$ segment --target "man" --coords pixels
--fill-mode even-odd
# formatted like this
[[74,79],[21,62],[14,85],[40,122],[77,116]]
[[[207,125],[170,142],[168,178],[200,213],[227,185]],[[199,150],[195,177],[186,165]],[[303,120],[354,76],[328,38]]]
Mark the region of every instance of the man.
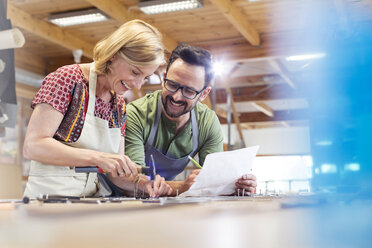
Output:
[[[203,164],[206,156],[211,153],[223,151],[223,139],[220,124],[216,114],[205,105],[201,103],[208,95],[211,90],[209,84],[213,77],[212,61],[209,52],[201,48],[190,46],[186,44],[180,44],[172,53],[164,77],[162,90],[154,92],[129,104],[127,108],[127,121],[125,145],[126,154],[131,160],[139,165],[149,165],[155,162],[157,173],[166,179],[168,184],[173,188],[173,193],[187,191],[200,170],[193,170],[185,181],[171,181],[184,170],[189,161],[188,156],[194,157],[199,152],[199,163]],[[244,188],[247,195],[252,194],[256,185],[256,178],[252,175],[243,175],[236,183],[236,190]]]

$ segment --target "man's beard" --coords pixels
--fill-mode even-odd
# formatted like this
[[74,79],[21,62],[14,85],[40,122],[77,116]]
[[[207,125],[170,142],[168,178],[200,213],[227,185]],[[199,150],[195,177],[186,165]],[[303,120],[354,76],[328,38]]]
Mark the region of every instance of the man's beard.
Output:
[[[164,98],[166,99],[162,98],[163,102],[164,109],[166,113],[169,117],[176,118],[185,114],[189,112],[193,109],[197,102],[197,100],[193,105],[189,105],[187,102],[183,101],[174,101],[174,99],[169,95],[168,95]],[[172,105],[171,101],[176,102],[174,103],[183,105],[183,109],[182,109],[178,111],[172,111],[169,107],[168,109],[168,104]]]

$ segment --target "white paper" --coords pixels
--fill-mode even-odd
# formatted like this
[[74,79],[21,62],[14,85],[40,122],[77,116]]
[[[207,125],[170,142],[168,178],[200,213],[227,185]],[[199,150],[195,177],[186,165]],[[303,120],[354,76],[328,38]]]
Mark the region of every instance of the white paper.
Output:
[[181,194],[180,197],[191,196],[209,196],[228,195],[234,193],[235,183],[242,175],[250,173],[253,165],[253,161],[256,156],[259,146],[250,147],[231,151],[215,153],[207,155],[207,156],[202,169],[196,178],[194,183],[189,190]]

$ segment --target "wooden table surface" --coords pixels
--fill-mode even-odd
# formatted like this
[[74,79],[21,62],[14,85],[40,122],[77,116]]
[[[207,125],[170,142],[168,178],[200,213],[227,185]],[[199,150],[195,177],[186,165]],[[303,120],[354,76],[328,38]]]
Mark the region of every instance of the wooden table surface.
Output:
[[347,204],[341,201],[324,203],[295,198],[281,197],[225,197],[217,198],[161,199],[153,202],[149,201],[131,200],[119,203],[83,204],[46,203],[32,202],[28,204],[10,204],[0,203],[0,247],[28,247],[56,247],[140,247],[243,247],[371,247],[372,235],[372,203],[355,201]]

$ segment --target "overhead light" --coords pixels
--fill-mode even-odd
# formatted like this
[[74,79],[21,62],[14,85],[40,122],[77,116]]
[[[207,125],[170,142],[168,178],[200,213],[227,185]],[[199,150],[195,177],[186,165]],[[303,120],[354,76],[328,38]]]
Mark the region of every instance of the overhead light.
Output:
[[319,140],[321,141],[317,141],[315,144],[318,146],[330,146],[334,143],[330,140]]
[[344,169],[350,171],[359,171],[360,169],[360,164],[358,163],[349,163],[344,165]]
[[320,169],[321,171],[321,173],[326,174],[332,174],[337,173],[337,166],[334,164],[322,164]]
[[327,55],[324,53],[318,53],[316,54],[307,54],[291,56],[286,58],[286,61],[299,61],[306,60],[317,59],[325,57]]
[[203,6],[201,0],[152,0],[148,1],[143,1],[138,3],[138,6],[141,11],[148,15],[155,14],[170,12],[186,10],[200,8]]
[[217,61],[219,62],[214,62],[213,65],[213,70],[215,74],[215,75],[219,76],[220,74],[221,76],[224,68],[221,62]]
[[97,9],[87,9],[83,10],[67,12],[51,14],[48,19],[49,19],[49,21],[57,25],[62,27],[69,26],[84,24],[105,21],[109,19],[109,17],[101,11]]

